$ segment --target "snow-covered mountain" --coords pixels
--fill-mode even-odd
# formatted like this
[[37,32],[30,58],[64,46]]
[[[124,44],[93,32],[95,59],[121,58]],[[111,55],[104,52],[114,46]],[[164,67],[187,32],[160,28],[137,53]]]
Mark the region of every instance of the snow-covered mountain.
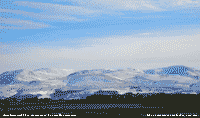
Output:
[[[81,99],[93,94],[100,90],[104,91],[117,91],[120,95],[128,92],[137,93],[160,93],[158,92],[167,93],[180,93],[195,94],[200,93],[200,84],[199,79],[200,75],[200,71],[192,68],[180,65],[165,67],[161,68],[144,70],[134,69],[129,68],[125,69],[118,69],[114,70],[108,69],[79,70],[67,69],[45,68],[34,70],[17,70],[6,72],[0,74],[0,97],[3,98],[15,96],[22,96],[27,95],[26,97],[38,96],[38,98],[46,98],[59,99],[63,98],[66,99]],[[55,95],[55,91],[65,91],[71,92],[66,95],[61,94],[59,95]]]

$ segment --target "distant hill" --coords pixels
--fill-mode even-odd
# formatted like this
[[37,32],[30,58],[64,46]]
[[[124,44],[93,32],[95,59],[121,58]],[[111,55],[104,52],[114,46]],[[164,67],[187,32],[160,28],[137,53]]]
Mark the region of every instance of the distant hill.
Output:
[[[78,91],[77,95],[73,98],[78,98],[84,94],[87,95],[91,95],[100,90],[107,90],[118,91],[119,95],[127,92],[138,93],[145,93],[154,92],[169,93],[167,92],[175,93],[177,92],[191,94],[200,93],[200,84],[199,79],[200,75],[200,71],[192,68],[181,65],[176,65],[174,66],[164,67],[160,68],[143,70],[135,69],[127,68],[129,69],[118,69],[114,70],[108,69],[77,70],[62,69],[50,68],[44,68],[33,70],[23,70],[23,69],[11,71],[7,71],[0,74],[0,98],[9,97],[15,95],[37,95],[41,98],[51,98],[56,91],[71,91],[75,90]],[[72,99],[73,97],[69,97],[65,99]]]

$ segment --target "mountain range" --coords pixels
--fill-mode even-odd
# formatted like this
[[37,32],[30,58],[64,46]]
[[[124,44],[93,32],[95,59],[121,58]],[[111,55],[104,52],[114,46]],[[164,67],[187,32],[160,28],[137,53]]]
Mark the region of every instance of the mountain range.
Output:
[[[102,69],[82,70],[66,69],[48,68],[44,68],[33,70],[29,70],[23,69],[11,71],[7,71],[0,74],[0,98],[3,99],[8,97],[25,96],[30,98],[36,96],[39,98],[66,99],[83,99],[100,91],[115,91],[119,94],[124,94],[128,92],[135,93],[169,93],[173,94],[177,93],[186,94],[196,94],[200,93],[200,84],[199,80],[200,76],[200,70],[199,70],[181,65],[177,65],[173,66],[165,67],[160,68],[143,70],[130,68],[124,69]],[[58,93],[65,93],[64,94],[55,95]],[[104,92],[104,94],[110,94],[105,92]]]

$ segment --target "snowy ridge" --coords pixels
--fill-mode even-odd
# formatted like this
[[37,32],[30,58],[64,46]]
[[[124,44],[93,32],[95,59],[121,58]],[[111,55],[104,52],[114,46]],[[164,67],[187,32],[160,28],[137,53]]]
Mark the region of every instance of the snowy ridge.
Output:
[[176,66],[165,67],[163,68],[143,70],[127,68],[128,69],[118,69],[114,70],[104,69],[82,70],[64,69],[49,68],[45,68],[34,70],[18,70],[6,72],[0,74],[0,97],[3,98],[10,97],[14,95],[27,95],[31,96],[35,95],[40,97],[38,98],[54,98],[54,96],[58,98],[58,96],[53,95],[56,91],[74,91],[67,95],[68,96],[60,95],[59,99],[63,98],[68,99],[80,99],[85,97],[91,95],[100,90],[111,91],[117,91],[120,95],[128,92],[137,93],[172,93],[176,93],[178,92],[184,94],[196,94],[200,93],[200,84],[199,80],[200,76],[200,71],[195,69],[183,66],[176,65]]

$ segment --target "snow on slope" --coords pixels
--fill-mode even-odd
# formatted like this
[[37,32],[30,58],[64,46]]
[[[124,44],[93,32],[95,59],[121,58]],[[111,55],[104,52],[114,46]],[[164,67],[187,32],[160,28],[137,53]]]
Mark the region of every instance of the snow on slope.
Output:
[[[118,91],[119,94],[123,94],[128,92],[137,93],[150,93],[154,92],[156,93],[160,92],[169,93],[176,93],[176,92],[193,94],[200,93],[200,84],[199,79],[200,75],[200,71],[188,67],[182,66],[173,66],[161,68],[145,70],[133,69],[130,68],[126,69],[111,70],[107,69],[79,70],[67,69],[45,68],[34,70],[18,70],[7,72],[0,74],[0,97],[9,97],[15,95],[36,95],[40,94],[39,98],[52,98],[52,94],[57,90],[67,91],[70,90],[79,90],[78,94],[93,94],[97,91],[101,90],[105,90]],[[73,97],[69,95],[68,98],[72,99]]]

